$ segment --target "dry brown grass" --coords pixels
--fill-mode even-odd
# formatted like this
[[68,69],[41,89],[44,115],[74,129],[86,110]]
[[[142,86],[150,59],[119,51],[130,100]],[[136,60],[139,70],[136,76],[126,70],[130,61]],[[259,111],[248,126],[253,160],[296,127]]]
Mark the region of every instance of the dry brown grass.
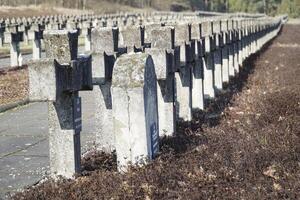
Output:
[[5,105],[27,99],[28,97],[28,84],[29,86],[28,77],[28,72],[27,68],[17,68],[13,70],[5,70],[1,69],[0,74],[0,105]]

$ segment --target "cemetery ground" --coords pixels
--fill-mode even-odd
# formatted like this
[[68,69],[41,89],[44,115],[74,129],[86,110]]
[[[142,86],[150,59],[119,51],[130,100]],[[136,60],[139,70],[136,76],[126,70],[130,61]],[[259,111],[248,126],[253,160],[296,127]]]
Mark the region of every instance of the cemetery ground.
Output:
[[191,124],[182,123],[178,124],[178,132],[175,137],[162,139],[160,156],[147,166],[131,169],[126,173],[117,173],[115,156],[93,151],[83,158],[83,172],[74,180],[67,180],[63,179],[56,182],[48,180],[31,187],[21,193],[16,194],[12,199],[300,199],[300,64],[299,60],[300,50],[300,25],[285,25],[280,35],[258,54],[251,57],[244,64],[239,76],[233,79],[224,92],[202,113],[197,113]]

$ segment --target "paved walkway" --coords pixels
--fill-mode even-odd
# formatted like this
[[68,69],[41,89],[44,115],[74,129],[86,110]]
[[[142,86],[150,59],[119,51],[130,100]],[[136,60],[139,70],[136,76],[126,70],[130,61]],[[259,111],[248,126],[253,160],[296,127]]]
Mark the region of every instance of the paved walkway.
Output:
[[[5,193],[17,191],[26,186],[34,184],[44,177],[48,173],[49,167],[49,149],[48,142],[47,103],[34,103],[0,114],[0,199],[5,198]],[[83,130],[81,134],[83,152],[93,146],[94,137],[93,133],[93,129],[95,121],[93,119],[93,105],[92,98],[89,98],[89,92],[83,92],[81,94],[83,102]]]

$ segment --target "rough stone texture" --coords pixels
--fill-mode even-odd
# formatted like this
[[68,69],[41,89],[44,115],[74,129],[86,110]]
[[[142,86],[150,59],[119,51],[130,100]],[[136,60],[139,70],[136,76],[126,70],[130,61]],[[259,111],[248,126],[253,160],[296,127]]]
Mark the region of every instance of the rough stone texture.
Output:
[[[154,63],[155,70],[156,74],[158,80],[159,79],[165,80],[167,78],[168,74],[168,68],[171,68],[172,70],[172,63],[169,63],[167,55],[167,51],[166,49],[162,49],[152,48],[150,49],[146,49],[145,52],[151,55]],[[167,65],[169,64],[169,66]]]
[[[150,55],[138,53],[136,54],[130,54],[129,56],[125,55],[122,55],[117,61],[114,68],[112,86],[114,87],[127,88],[142,87],[144,83],[144,75],[142,72],[144,71],[145,65],[144,60]],[[131,59],[128,58],[130,57]]]
[[144,39],[142,36],[141,31],[142,33],[142,27],[138,26],[128,26],[121,29],[120,30],[119,37],[119,41],[120,45],[125,46],[127,47],[127,51],[130,52],[134,52],[134,47],[139,48],[141,48],[142,42]]
[[[153,37],[152,31],[155,30],[160,30],[160,28],[164,28],[166,27],[162,27],[161,24],[157,23],[155,24],[146,24],[145,27],[145,43],[152,43],[151,41],[152,35]],[[165,40],[160,40],[163,41]]]
[[185,23],[186,24],[177,24],[173,27],[175,27],[175,42],[177,45],[181,45],[179,44],[184,43],[190,41],[190,31],[189,24]]
[[215,97],[214,84],[214,74],[213,76],[214,68],[213,57],[212,53],[208,53],[204,59],[204,68],[203,66],[204,72],[204,93],[206,98],[213,98]]
[[175,131],[174,106],[174,74],[172,70],[173,66],[172,58],[173,60],[174,51],[170,50],[168,51],[164,49],[146,49],[146,53],[151,55],[154,63],[157,80],[157,88],[159,120],[159,128],[160,136],[169,136],[173,135]]
[[219,49],[214,52],[214,85],[216,89],[217,90],[221,90],[223,89],[222,74],[222,64],[221,49]]
[[188,24],[176,24],[175,27],[175,44],[176,46],[180,46],[180,58],[181,66],[185,66],[186,61],[187,62],[190,62],[189,58],[191,55],[191,48],[188,46],[192,45],[188,42],[190,42],[190,28]]
[[221,31],[221,21],[219,20],[214,20],[212,23],[213,29],[213,33],[220,33]]
[[109,53],[113,53],[116,49],[117,46],[118,48],[118,39],[116,38],[114,38],[114,32],[118,33],[120,31],[116,28],[106,27],[97,28],[99,27],[93,29],[91,34],[92,40],[92,49],[93,53],[102,53],[104,52]]
[[233,44],[229,44],[228,49],[229,47],[229,67],[228,65],[229,69],[229,76],[233,76],[235,75],[234,62],[234,46]]
[[[48,101],[49,142],[50,154],[50,164],[51,176],[55,177],[60,176],[71,178],[75,173],[80,172],[80,146],[80,130],[75,131],[75,125],[73,121],[75,116],[74,113],[75,106],[74,101],[78,96],[78,92],[81,88],[83,71],[81,70],[79,64],[85,64],[70,60],[77,58],[77,48],[78,38],[77,31],[73,32],[63,31],[51,31],[46,33],[45,39],[46,49],[46,54],[49,59],[44,60],[37,62],[33,62],[29,64],[30,91],[29,95],[31,100],[40,101]],[[67,65],[61,65],[60,63],[67,63]],[[81,107],[78,107],[79,111],[81,112]],[[57,59],[59,63],[55,61]]]
[[233,48],[234,46],[234,69],[236,74],[240,73],[239,72],[239,62],[238,57],[239,59],[239,53],[238,44],[239,43],[235,42]]
[[192,22],[191,25],[191,40],[199,40],[201,37],[201,26],[200,22]]
[[224,83],[228,83],[229,81],[229,56],[228,47],[226,44],[222,49],[222,80]]
[[212,36],[206,36],[205,39],[205,53],[210,53],[212,48],[211,44],[212,40]]
[[88,33],[84,35],[85,41],[85,51],[91,51],[91,34],[89,31]]
[[122,56],[117,61],[114,68],[112,83],[113,114],[114,118],[114,130],[116,141],[116,150],[119,170],[126,170],[127,165],[131,162],[133,164],[141,164],[154,157],[152,147],[153,145],[151,139],[156,131],[156,137],[159,136],[158,124],[157,87],[155,71],[152,59],[149,55],[139,53],[137,54],[130,54]]
[[[154,29],[154,27],[150,27],[153,28],[150,33],[150,36],[147,36],[151,44],[152,49],[153,48],[164,49],[173,49],[175,44],[175,39],[174,41],[175,35],[175,31],[173,27],[161,27]],[[146,28],[148,28],[147,26]]]
[[32,46],[33,44],[32,49],[33,47],[33,59],[37,60],[41,58],[42,50],[41,44],[41,40],[34,40]]
[[97,149],[102,150],[109,153],[115,150],[115,138],[113,130],[113,122],[112,109],[111,86],[111,81],[107,81],[102,84],[96,85],[94,85],[93,90],[91,97],[92,98],[94,99],[95,103],[94,112],[95,110],[94,115],[96,122],[95,126],[96,136],[96,145]]
[[59,63],[63,64],[64,63],[68,63],[72,60],[76,60],[77,59],[78,49],[78,35],[77,31],[59,30],[54,30],[52,31],[45,31],[44,36],[45,49],[47,58],[56,59]]
[[191,89],[192,91],[191,84],[191,66],[187,66],[183,68],[182,67],[180,71],[175,73],[176,95],[175,100],[176,98],[176,118],[179,119],[186,121],[190,121],[192,118],[192,99]]
[[[239,65],[242,66],[243,62],[242,47],[242,41],[238,41],[238,52],[239,50],[238,54],[239,58],[238,56]],[[256,48],[259,49],[259,48],[260,47]]]
[[158,104],[159,122],[159,130],[160,136],[173,136],[176,131],[176,119],[174,107],[174,98],[175,100],[174,91],[174,74],[168,76],[166,80],[158,80],[157,91]]
[[55,69],[53,59],[48,59],[44,60],[36,61],[28,63],[29,79],[29,100],[32,101],[55,101],[56,99],[56,84]]
[[19,66],[19,62],[20,50],[20,46],[19,42],[11,42],[10,45],[10,57],[11,63],[10,65],[14,67]]
[[48,102],[48,116],[49,130],[50,164],[51,176],[57,176],[61,175],[65,177],[71,178],[75,172],[80,172],[76,168],[75,161],[76,157],[74,148],[80,148],[80,145],[75,145],[76,141],[75,134],[73,127],[73,114],[72,97],[68,95],[62,95],[54,102]]
[[201,59],[197,59],[193,68],[193,77],[192,98],[192,106],[193,110],[204,110],[204,96],[203,77],[203,62],[202,57]]
[[92,30],[92,43],[93,61],[92,65],[93,69],[92,71],[93,75],[93,84],[94,84],[92,93],[90,94],[90,98],[93,98],[95,102],[95,106],[93,115],[96,120],[95,131],[96,141],[95,141],[97,149],[110,153],[115,149],[115,142],[113,130],[112,108],[111,89],[111,75],[115,61],[117,56],[114,52],[118,44],[118,39],[114,35],[118,33],[118,29],[114,28],[97,28]]
[[228,30],[228,20],[224,19],[225,20],[221,20],[221,31],[223,32],[227,32]]
[[211,35],[212,33],[212,22],[208,20],[201,23],[202,30],[201,34],[203,34],[200,36],[204,37],[207,37]]
[[112,77],[108,77],[108,74],[111,74],[112,69],[117,56],[115,55],[117,54],[107,54],[104,52],[101,53],[93,53],[92,58],[92,71],[93,83],[96,84],[102,84],[100,83],[104,81],[104,79],[109,78],[109,79]]

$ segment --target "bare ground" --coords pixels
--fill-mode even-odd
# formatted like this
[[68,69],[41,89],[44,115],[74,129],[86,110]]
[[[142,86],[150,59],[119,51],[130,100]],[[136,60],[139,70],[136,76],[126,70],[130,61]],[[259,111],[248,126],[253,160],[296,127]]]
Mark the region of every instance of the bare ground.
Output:
[[[94,152],[83,159],[83,172],[74,180],[47,181],[14,196],[13,199],[299,199],[300,189],[300,68],[299,60],[300,50],[300,25],[286,25],[280,36],[273,41],[269,47],[264,50],[257,56],[253,56],[245,64],[239,76],[231,81],[226,92],[221,96],[207,109],[206,113],[199,113],[195,115],[195,119],[190,127],[183,123],[178,125],[178,133],[175,137],[163,139],[161,143],[161,152],[157,159],[148,165],[141,168],[133,168],[127,173],[121,174],[116,171],[116,165],[115,156]],[[212,112],[221,114],[218,118],[208,114]]]

